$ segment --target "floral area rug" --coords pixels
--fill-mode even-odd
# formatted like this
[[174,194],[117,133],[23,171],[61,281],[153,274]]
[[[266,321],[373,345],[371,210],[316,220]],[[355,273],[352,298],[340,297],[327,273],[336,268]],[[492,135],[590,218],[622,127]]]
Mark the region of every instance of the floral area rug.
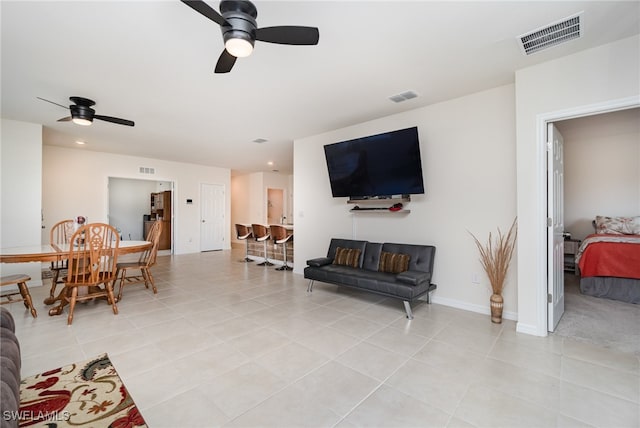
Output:
[[106,353],[90,360],[65,366],[23,379],[20,386],[19,427],[45,427],[49,428],[74,427],[107,427],[120,428],[147,427],[146,423],[117,373]]

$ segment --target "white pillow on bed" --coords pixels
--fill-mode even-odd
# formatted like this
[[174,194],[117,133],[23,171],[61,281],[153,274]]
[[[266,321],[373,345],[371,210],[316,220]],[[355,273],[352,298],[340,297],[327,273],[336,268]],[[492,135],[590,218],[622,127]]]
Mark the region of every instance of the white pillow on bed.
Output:
[[616,217],[596,216],[595,223],[596,233],[601,234],[615,234],[636,235],[640,235],[640,216],[632,217]]

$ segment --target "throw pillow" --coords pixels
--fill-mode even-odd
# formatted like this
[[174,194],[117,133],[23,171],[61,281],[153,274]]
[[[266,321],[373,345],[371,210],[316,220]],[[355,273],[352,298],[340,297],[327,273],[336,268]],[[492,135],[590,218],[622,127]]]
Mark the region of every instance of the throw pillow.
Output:
[[380,258],[379,268],[378,270],[382,272],[393,273],[398,273],[403,272],[408,270],[409,260],[410,262],[410,256],[406,254],[385,252],[382,252]]
[[634,217],[616,217],[596,216],[595,223],[597,233],[604,234],[640,234],[640,216]]
[[361,251],[360,249],[338,247],[336,250],[336,254],[334,259],[333,264],[347,266],[355,268],[359,268],[359,262]]

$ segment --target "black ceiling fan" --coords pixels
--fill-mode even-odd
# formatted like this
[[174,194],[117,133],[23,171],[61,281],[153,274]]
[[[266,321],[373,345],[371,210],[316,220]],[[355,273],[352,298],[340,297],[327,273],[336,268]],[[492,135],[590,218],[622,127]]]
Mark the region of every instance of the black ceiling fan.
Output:
[[68,121],[72,121],[77,124],[86,126],[91,125],[94,119],[96,119],[127,126],[132,126],[136,125],[133,121],[109,116],[97,115],[92,107],[96,104],[94,101],[86,98],[75,96],[73,96],[69,99],[74,103],[68,107],[40,97],[36,97],[39,99],[70,110],[72,116],[65,117],[58,120],[59,122]]
[[201,0],[180,0],[199,13],[220,25],[225,44],[225,48],[219,58],[215,69],[215,73],[225,73],[230,72],[238,57],[250,56],[256,40],[272,43],[292,45],[318,45],[319,37],[319,28],[299,26],[281,26],[257,28],[257,8],[248,0],[221,0],[220,5],[220,14]]

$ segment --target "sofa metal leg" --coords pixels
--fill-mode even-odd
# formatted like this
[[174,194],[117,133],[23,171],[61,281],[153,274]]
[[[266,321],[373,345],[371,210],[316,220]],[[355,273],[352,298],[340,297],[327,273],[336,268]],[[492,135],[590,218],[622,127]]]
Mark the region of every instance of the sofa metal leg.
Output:
[[313,284],[314,284],[314,280],[310,280],[309,284],[308,285],[307,292],[312,292]]
[[413,316],[411,308],[409,301],[403,301],[405,309],[407,315],[406,316],[407,319],[412,320],[413,318]]

